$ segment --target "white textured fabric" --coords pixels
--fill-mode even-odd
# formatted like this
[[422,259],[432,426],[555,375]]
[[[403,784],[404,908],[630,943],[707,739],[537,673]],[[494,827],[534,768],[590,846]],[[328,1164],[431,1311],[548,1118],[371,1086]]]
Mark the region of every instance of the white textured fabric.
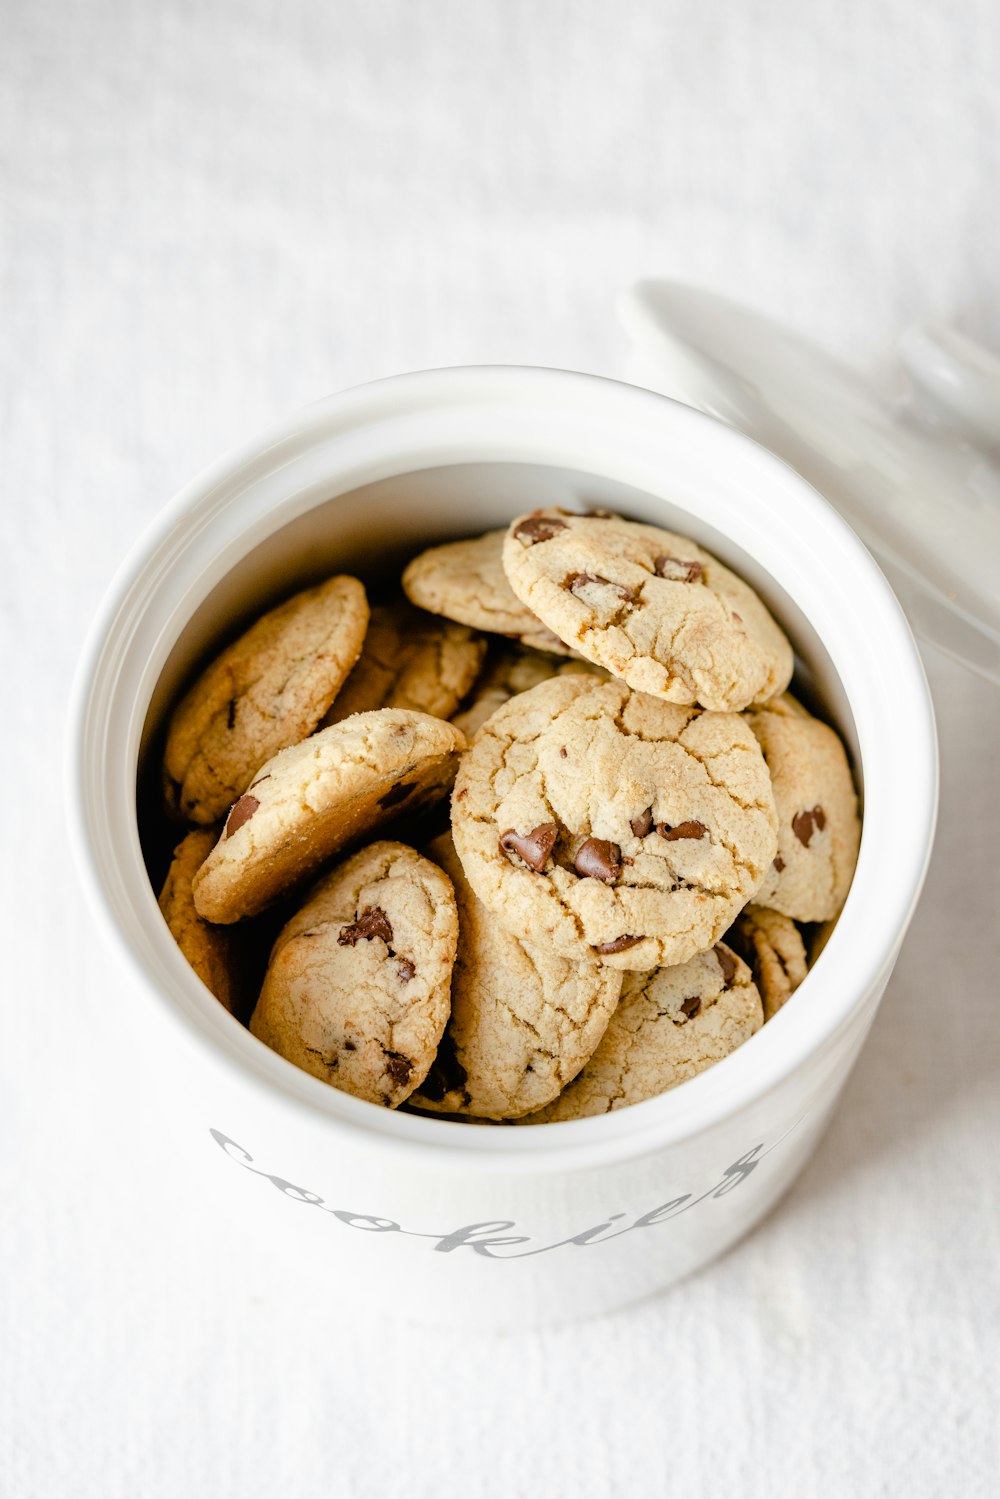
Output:
[[782,0],[583,3],[579,0],[369,0],[365,5],[7,0],[0,60],[0,210],[3,216],[0,461],[3,507],[4,756],[0,1096],[0,1492],[12,1499],[249,1499],[272,1494],[485,1499],[516,1494],[739,1496],[995,1496],[997,1489],[1000,1053],[997,751],[1000,696],[945,662],[929,662],[941,726],[944,778],[941,830],[929,885],[879,1018],[828,1138],[791,1196],[751,1239],[693,1282],[618,1318],[550,1332],[474,1340],[415,1331],[393,1317],[347,1325],[336,1285],[323,1300],[240,1243],[201,1235],[199,1190],[140,1112],[123,1127],[118,1069],[156,1066],[109,1032],[103,1001],[114,971],[82,908],[62,829],[59,755],[64,703],[81,634],[126,546],[185,477],[275,415],[335,388],[401,369],[457,362],[535,362],[621,373],[626,353],[612,313],[616,292],[640,274],[689,275],[780,315],[878,375],[903,321],[931,313],[1000,344],[997,294],[1000,11],[993,0]]

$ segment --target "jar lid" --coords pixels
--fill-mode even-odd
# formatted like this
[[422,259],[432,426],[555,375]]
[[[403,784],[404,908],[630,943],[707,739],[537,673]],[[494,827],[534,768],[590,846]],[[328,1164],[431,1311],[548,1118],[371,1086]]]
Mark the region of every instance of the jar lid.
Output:
[[846,365],[762,315],[707,290],[675,281],[638,283],[624,297],[620,314],[634,345],[631,375],[635,382],[685,402],[729,423],[783,458],[831,502],[876,557],[904,607],[915,633],[1000,686],[1000,361],[953,329],[927,324],[908,329],[898,342],[903,371],[896,394],[883,398]]

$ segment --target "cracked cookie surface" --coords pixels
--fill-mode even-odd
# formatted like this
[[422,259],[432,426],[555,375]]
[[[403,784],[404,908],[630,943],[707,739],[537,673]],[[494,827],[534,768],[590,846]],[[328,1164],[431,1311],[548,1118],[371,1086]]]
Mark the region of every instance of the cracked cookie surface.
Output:
[[342,1091],[377,1104],[396,1107],[421,1084],[434,1057],[448,1018],[450,981],[458,934],[458,917],[450,881],[438,866],[403,844],[383,840],[360,850],[324,878],[281,932],[272,951],[262,991],[249,1026],[254,1035],[283,1057]]
[[451,725],[429,715],[402,709],[384,709],[355,715],[276,755],[261,767],[255,779],[231,809],[221,837],[194,880],[194,898],[199,913],[211,922],[229,923],[262,910],[283,891],[313,872],[323,861],[353,841],[397,816],[445,795],[452,784],[465,737]]
[[745,582],[688,538],[655,527],[615,517],[580,516],[548,509],[520,517],[511,524],[503,545],[503,564],[515,595],[569,646],[638,690],[678,704],[698,704],[715,711],[736,711],[779,694],[792,678],[793,658],[789,642],[756,593]]
[[495,530],[476,538],[441,545],[427,550],[412,560],[403,573],[402,586],[409,599],[421,608],[483,631],[501,634],[536,649],[564,655],[573,655],[571,648],[520,602],[511,588],[501,560],[505,531]]
[[771,909],[752,904],[747,907],[727,934],[725,940],[749,966],[762,1001],[765,1020],[770,1020],[788,1000],[807,974],[808,962],[804,942],[798,929],[791,919]]
[[190,832],[175,849],[170,867],[158,900],[159,908],[172,935],[192,969],[230,1014],[236,1012],[236,992],[230,934],[203,920],[195,908],[192,891],[192,881],[214,846],[217,834],[213,829],[200,829]]
[[320,725],[325,728],[353,714],[388,707],[411,709],[448,719],[474,683],[486,651],[487,642],[463,625],[427,613],[402,602],[373,607],[361,655]]
[[524,940],[579,960],[597,958],[613,967],[641,970],[682,961],[714,944],[754,893],[775,854],[776,819],[768,769],[752,732],[739,716],[677,707],[614,682],[575,675],[554,678],[507,702],[480,729],[459,770],[452,802],[453,837],[469,883],[483,904]]
[[846,753],[838,735],[787,694],[764,707],[744,715],[762,748],[771,777],[778,816],[778,845],[774,863],[754,898],[755,903],[800,921],[824,921],[837,916],[847,895],[858,856],[860,829],[856,794]]
[[517,1122],[524,1124],[551,1123],[594,1116],[649,1099],[674,1087],[712,1066],[743,1044],[763,1023],[762,1004],[748,967],[722,943],[682,964],[648,973],[626,974],[620,1002],[592,1059],[552,1105]]
[[454,887],[458,908],[460,942],[451,985],[451,1016],[438,1056],[412,1104],[425,1110],[490,1118],[512,1118],[539,1108],[555,1098],[592,1055],[617,1004],[622,975],[595,962],[576,962],[528,944],[504,927],[479,901],[467,882],[449,834],[432,841],[426,852],[445,870]]
[[280,750],[298,743],[314,730],[358,659],[368,622],[368,605],[362,583],[343,574],[300,593],[263,616],[206,668],[178,705],[171,717],[164,756],[164,790],[169,811],[187,821],[203,825],[217,821],[249,782],[258,767]]

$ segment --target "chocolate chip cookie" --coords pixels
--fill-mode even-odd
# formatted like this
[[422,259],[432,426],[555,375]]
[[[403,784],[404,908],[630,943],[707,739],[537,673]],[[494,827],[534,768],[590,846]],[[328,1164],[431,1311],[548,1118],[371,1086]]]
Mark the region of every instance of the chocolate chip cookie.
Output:
[[449,1014],[449,987],[458,933],[456,903],[448,877],[434,864],[403,844],[383,840],[361,850],[324,878],[277,938],[250,1027],[255,1036],[288,1060],[339,1089],[374,1103],[396,1108],[423,1081],[437,1049]]
[[402,709],[384,709],[355,715],[278,754],[265,764],[232,808],[219,841],[196,876],[193,887],[196,909],[207,921],[229,923],[262,910],[283,891],[316,870],[321,863],[342,848],[397,816],[448,793],[466,740],[454,726],[428,715]]
[[368,607],[363,585],[351,576],[336,576],[316,588],[306,590],[264,615],[206,668],[178,705],[170,720],[164,758],[164,789],[170,813],[196,825],[217,822],[252,778],[257,768],[281,749],[298,743],[315,729],[359,656],[368,620]]
[[770,909],[751,903],[726,935],[725,940],[749,966],[762,1000],[765,1020],[770,1020],[787,1001],[806,976],[808,967],[807,955],[801,934],[792,919]]
[[529,647],[568,656],[574,652],[516,598],[505,573],[501,553],[506,532],[497,529],[475,538],[442,545],[425,551],[412,560],[403,573],[402,586],[409,599],[419,607],[480,630],[504,635]]
[[762,1004],[748,967],[727,946],[720,944],[680,965],[649,972],[626,974],[619,1005],[593,1057],[554,1103],[518,1122],[525,1124],[552,1123],[598,1115],[649,1099],[697,1075],[735,1050],[763,1024]]
[[463,759],[452,801],[453,840],[471,886],[484,905],[522,939],[579,961],[597,958],[613,967],[641,970],[683,961],[714,944],[755,892],[776,852],[776,817],[767,766],[752,732],[739,716],[681,708],[614,682],[579,676],[556,677],[509,701],[490,717]]
[[773,865],[754,897],[755,903],[801,921],[822,921],[836,917],[847,895],[857,859],[860,837],[856,795],[844,747],[833,729],[813,717],[788,693],[745,717],[762,748],[770,772],[778,818],[778,846]]
[[215,845],[216,833],[212,828],[190,832],[175,849],[172,862],[158,900],[160,910],[171,933],[191,967],[210,991],[231,1014],[236,1012],[236,986],[230,934],[202,919],[195,908],[191,882]]
[[714,711],[736,711],[769,699],[789,685],[794,661],[790,643],[753,590],[709,553],[684,536],[617,517],[580,516],[544,509],[514,520],[503,543],[503,564],[516,597],[565,642],[636,689],[677,704],[699,704]]
[[373,607],[360,657],[322,722],[325,728],[353,714],[388,707],[410,709],[449,719],[477,678],[488,642],[463,625],[428,614],[402,602]]
[[436,1060],[412,1103],[429,1111],[493,1118],[511,1118],[535,1110],[554,1099],[591,1056],[617,1004],[622,975],[594,961],[575,962],[541,948],[531,947],[503,926],[478,900],[467,882],[449,834],[431,843],[427,852],[443,867],[454,887],[459,916],[459,949],[452,978],[450,1022]]

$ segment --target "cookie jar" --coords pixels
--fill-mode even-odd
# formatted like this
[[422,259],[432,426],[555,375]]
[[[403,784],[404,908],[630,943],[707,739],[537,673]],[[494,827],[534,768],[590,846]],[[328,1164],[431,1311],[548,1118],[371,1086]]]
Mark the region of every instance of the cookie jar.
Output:
[[[334,1272],[358,1304],[379,1305],[391,1281],[392,1305],[429,1320],[502,1327],[589,1316],[638,1299],[701,1267],[755,1226],[793,1181],[819,1140],[875,1014],[920,891],[930,853],[936,806],[936,741],[925,677],[909,628],[888,584],[853,532],[810,486],[762,447],[710,417],[652,392],[581,374],[527,368],[467,368],[411,374],[349,391],[309,407],[220,461],[177,495],[122,568],[93,627],[76,681],[67,764],[69,820],[83,887],[114,956],[107,1001],[159,1059],[154,1078],[166,1139],[185,1137],[222,1221],[245,1223],[246,1254],[268,1253],[324,1286]],[[844,911],[795,999],[742,1048],[673,1092],[598,1118],[526,1129],[475,1127],[381,1109],[336,1091],[270,1052],[214,1000],[188,967],[162,922],[144,862],[136,795],[155,759],[164,716],[180,685],[213,644],[283,595],[336,569],[370,579],[396,575],[416,549],[440,539],[479,533],[530,507],[609,508],[692,535],[755,585],[797,646],[800,686],[821,700],[851,751],[866,809],[859,864]]]

